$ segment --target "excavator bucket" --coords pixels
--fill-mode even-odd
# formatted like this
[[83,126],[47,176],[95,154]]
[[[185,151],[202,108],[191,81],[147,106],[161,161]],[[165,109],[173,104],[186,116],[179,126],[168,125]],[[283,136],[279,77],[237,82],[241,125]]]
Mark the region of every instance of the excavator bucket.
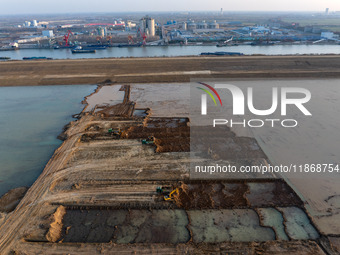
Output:
[[169,195],[165,196],[164,197],[165,202],[166,201],[173,200],[174,199],[174,195],[177,194],[178,196],[179,192],[178,188],[174,189],[176,190],[171,191]]

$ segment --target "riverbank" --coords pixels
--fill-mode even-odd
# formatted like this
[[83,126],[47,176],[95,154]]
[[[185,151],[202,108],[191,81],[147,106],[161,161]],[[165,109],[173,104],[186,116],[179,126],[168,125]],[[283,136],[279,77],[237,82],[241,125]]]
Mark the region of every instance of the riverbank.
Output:
[[0,86],[55,85],[90,84],[113,83],[146,83],[169,82],[188,82],[192,79],[199,78],[292,78],[340,78],[340,56],[336,55],[331,55],[327,56],[249,56],[227,57],[181,57],[159,58],[135,58],[113,59],[100,59],[31,61],[27,62],[23,61],[16,61],[0,62]]

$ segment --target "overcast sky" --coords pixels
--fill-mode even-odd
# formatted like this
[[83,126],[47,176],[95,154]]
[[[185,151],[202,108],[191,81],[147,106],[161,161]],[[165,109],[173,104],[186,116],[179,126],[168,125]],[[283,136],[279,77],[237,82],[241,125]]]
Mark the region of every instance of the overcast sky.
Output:
[[0,14],[28,14],[59,13],[92,12],[114,12],[157,11],[199,11],[206,10],[213,11],[222,8],[226,11],[324,11],[327,7],[334,11],[340,11],[340,0],[233,0],[235,1],[225,0],[52,0],[0,0]]

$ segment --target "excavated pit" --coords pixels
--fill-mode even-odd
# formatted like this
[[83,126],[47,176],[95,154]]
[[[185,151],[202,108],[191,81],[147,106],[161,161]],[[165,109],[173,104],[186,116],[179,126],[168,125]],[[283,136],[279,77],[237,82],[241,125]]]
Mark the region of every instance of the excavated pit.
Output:
[[[101,126],[100,124],[93,124],[86,129],[88,132],[82,135],[80,141],[82,142],[99,141],[117,139],[137,139],[139,140],[146,139],[153,136],[155,138],[153,146],[155,146],[155,151],[159,153],[166,152],[186,152],[190,151],[190,135],[189,118],[149,118],[147,117],[139,121],[135,118],[127,119],[125,124],[119,124],[119,121],[114,122],[110,125]],[[116,130],[120,130],[122,133],[119,138],[108,133],[109,128]]]
[[[174,244],[192,242],[197,244],[202,243],[245,242],[264,242],[268,241],[293,239],[300,240],[315,240],[320,237],[309,221],[296,222],[292,225],[286,223],[294,221],[296,215],[290,215],[291,211],[297,212],[298,208],[294,207],[286,207],[282,217],[280,212],[276,210],[277,215],[280,219],[275,218],[270,220],[261,219],[264,210],[268,210],[268,208],[259,208],[263,212],[259,215],[257,211],[252,209],[223,209],[215,210],[211,209],[197,210],[185,210],[181,209],[165,210],[138,210],[134,209],[126,210],[80,209],[74,207],[71,209],[67,209],[63,219],[62,233],[59,239],[54,239],[53,242],[76,243],[108,243],[127,244],[142,243],[146,244],[157,243],[167,243]],[[298,212],[300,218],[307,219],[307,217],[302,210]],[[272,214],[269,211],[265,218]],[[279,220],[283,218],[287,219],[285,221]]]
[[[317,231],[313,226],[305,212],[301,209],[302,203],[288,185],[281,181],[256,183],[250,182],[233,182],[213,181],[159,182],[155,181],[150,183],[154,187],[158,184],[170,190],[178,189],[178,193],[174,195],[174,199],[170,201],[164,201],[163,194],[158,194],[155,189],[150,195],[146,182],[138,182],[134,183],[135,190],[130,194],[139,194],[137,185],[143,185],[139,196],[150,196],[156,198],[150,203],[122,203],[115,206],[93,206],[65,205],[66,212],[63,216],[62,229],[58,239],[47,239],[51,242],[78,243],[102,243],[133,244],[142,243],[146,244],[159,243],[168,243],[175,244],[192,242],[196,244],[207,243],[238,242],[264,242],[276,240],[316,240],[319,236]],[[282,193],[276,200],[275,193]],[[127,183],[114,183],[118,185],[127,185]],[[79,188],[90,188],[89,184]],[[48,233],[54,231],[49,228]],[[128,192],[126,198],[128,202]]]

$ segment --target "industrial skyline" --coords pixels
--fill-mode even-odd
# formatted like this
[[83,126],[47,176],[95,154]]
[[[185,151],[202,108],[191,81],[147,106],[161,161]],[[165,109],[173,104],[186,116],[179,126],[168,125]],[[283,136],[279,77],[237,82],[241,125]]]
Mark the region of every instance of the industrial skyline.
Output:
[[337,0],[325,0],[321,1],[313,0],[290,0],[282,1],[260,0],[249,0],[231,1],[213,0],[209,1],[197,0],[190,0],[184,1],[178,0],[174,0],[165,5],[163,1],[155,0],[147,0],[143,1],[135,0],[131,0],[127,3],[116,3],[109,0],[98,0],[94,6],[92,1],[87,3],[83,0],[75,0],[71,1],[63,0],[58,1],[58,5],[44,0],[33,0],[29,1],[23,0],[16,1],[1,1],[0,15],[27,14],[71,13],[102,12],[133,12],[171,11],[217,11],[222,8],[226,11],[323,11],[328,8],[332,11],[340,11],[340,2]]

